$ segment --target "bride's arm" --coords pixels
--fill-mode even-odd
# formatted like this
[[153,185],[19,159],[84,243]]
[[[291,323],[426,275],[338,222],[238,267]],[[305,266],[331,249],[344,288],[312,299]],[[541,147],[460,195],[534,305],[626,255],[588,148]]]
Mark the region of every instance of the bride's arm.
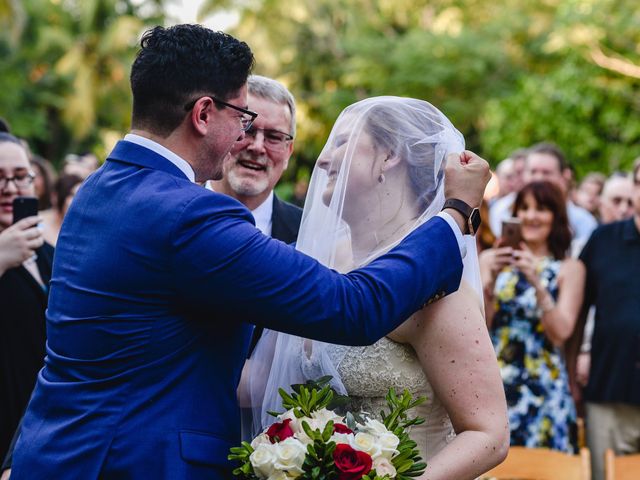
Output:
[[473,479],[504,460],[509,444],[509,431],[504,390],[495,356],[477,295],[469,286],[463,283],[459,291],[423,309],[390,335],[393,340],[411,344],[416,351],[422,367],[435,393],[448,412],[457,435],[455,439],[430,460],[422,480],[451,479]]

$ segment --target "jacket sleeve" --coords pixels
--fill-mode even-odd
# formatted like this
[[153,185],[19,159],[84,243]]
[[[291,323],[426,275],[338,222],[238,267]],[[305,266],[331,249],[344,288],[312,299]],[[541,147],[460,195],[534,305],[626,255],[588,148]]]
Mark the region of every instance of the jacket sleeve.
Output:
[[187,205],[177,220],[172,233],[173,271],[179,298],[195,310],[206,309],[212,313],[211,322],[245,321],[276,330],[328,342],[355,345],[371,344],[394,329],[433,297],[451,293],[458,288],[462,272],[462,262],[454,234],[445,220],[436,217],[414,231],[399,246],[362,268],[346,274],[339,274],[306,255],[283,243],[263,235],[252,225],[248,211],[219,198],[214,202],[209,198],[197,197]]

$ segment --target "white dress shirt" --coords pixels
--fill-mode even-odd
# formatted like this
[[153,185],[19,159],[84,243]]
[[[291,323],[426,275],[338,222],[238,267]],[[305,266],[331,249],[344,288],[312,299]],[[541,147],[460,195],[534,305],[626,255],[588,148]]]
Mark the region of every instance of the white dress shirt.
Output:
[[[261,204],[254,210],[250,210],[254,218],[256,226],[264,235],[271,236],[272,228],[273,200],[274,194],[272,190],[269,195],[262,204]],[[207,181],[204,187],[214,192],[213,186],[211,181]]]
[[190,181],[195,183],[195,174],[190,164],[185,160],[170,150],[156,142],[145,137],[130,133],[124,136],[124,140],[145,147],[163,157],[172,163],[184,173]]

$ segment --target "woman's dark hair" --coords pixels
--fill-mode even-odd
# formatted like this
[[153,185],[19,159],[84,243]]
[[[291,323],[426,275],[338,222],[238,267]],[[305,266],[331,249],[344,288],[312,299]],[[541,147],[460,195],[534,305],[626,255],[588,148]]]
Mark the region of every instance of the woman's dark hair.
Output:
[[71,194],[74,187],[82,182],[83,180],[80,176],[73,174],[62,174],[57,180],[54,185],[55,197],[55,206],[59,214],[63,212],[65,203],[67,199]]
[[48,160],[38,155],[31,155],[30,162],[36,173],[42,180],[43,190],[39,196],[38,201],[38,210],[45,210],[52,207],[53,186],[56,176],[53,168]]
[[166,28],[158,26],[144,33],[141,42],[141,48],[133,64],[130,77],[133,99],[132,128],[142,128],[165,137],[178,127],[186,115],[185,105],[196,95],[214,95],[221,100],[226,100],[244,85],[253,66],[254,58],[248,45],[223,32],[215,32],[202,26],[185,24]]
[[513,206],[513,215],[517,217],[517,212],[524,207],[525,198],[529,195],[533,196],[539,208],[541,208],[551,211],[553,215],[553,220],[550,234],[547,240],[548,247],[555,259],[560,260],[565,258],[570,247],[572,239],[572,234],[569,225],[566,204],[562,193],[556,185],[546,181],[535,181],[524,186],[518,193]]

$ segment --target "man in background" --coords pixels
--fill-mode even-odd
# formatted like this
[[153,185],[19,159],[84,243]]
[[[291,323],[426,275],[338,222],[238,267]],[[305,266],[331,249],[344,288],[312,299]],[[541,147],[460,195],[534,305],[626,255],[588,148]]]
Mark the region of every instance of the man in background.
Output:
[[[588,380],[583,396],[585,403],[587,444],[591,450],[592,470],[594,480],[604,480],[604,454],[607,448],[613,449],[617,455],[640,452],[640,351],[638,347],[640,339],[640,298],[637,294],[640,290],[640,179],[640,159],[636,159],[633,170],[633,217],[601,226],[592,235],[579,257],[586,267],[585,302],[583,311],[595,305],[595,318],[591,349],[591,366]],[[570,374],[573,374],[577,351],[582,342],[585,320],[584,314],[576,327],[576,333],[567,346],[567,360]]]
[[[221,180],[208,182],[208,187],[217,192],[226,194],[238,200],[248,208],[254,217],[257,226],[264,234],[287,243],[296,242],[303,209],[278,198],[273,189],[286,169],[294,148],[293,143],[296,131],[296,108],[293,96],[281,83],[263,76],[251,75],[248,80],[248,104],[258,115],[251,127],[246,131],[244,139],[237,142],[225,160],[223,167],[223,176]],[[263,330],[260,326],[255,328],[249,352],[252,352]]]
[[235,198],[245,205],[253,214],[257,226],[264,234],[290,244],[296,241],[302,213],[299,207],[283,201],[276,196],[273,189],[288,166],[289,160],[293,152],[293,141],[296,129],[295,122],[296,106],[292,95],[281,83],[266,77],[253,75],[248,78],[248,104],[258,115],[254,123],[245,133],[244,139],[237,142],[224,162],[222,180],[209,182],[209,186],[216,192],[223,193]]
[[601,223],[605,224],[630,218],[633,214],[633,181],[627,174],[619,173],[614,173],[605,183],[602,192],[599,204],[599,211]]

